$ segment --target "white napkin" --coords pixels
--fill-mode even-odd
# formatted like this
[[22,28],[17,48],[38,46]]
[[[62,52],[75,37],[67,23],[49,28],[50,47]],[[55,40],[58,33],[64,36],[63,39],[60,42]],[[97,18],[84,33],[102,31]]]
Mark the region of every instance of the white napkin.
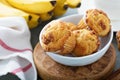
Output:
[[9,72],[10,72],[17,75],[21,80],[37,80],[37,75],[35,67],[33,60],[32,53],[32,48],[30,42],[30,32],[27,25],[26,20],[25,22],[24,18],[20,17],[2,17],[4,18],[0,18],[0,75],[4,75],[8,73]]

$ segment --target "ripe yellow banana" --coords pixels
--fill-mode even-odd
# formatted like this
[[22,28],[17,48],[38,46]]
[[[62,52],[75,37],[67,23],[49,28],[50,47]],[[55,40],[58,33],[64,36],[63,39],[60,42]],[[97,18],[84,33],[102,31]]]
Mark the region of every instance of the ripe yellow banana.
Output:
[[[27,22],[30,29],[36,27],[37,27],[37,26],[40,22],[41,21],[45,21],[49,20],[54,16],[52,15],[56,16],[60,16],[62,15],[67,11],[68,7],[69,6],[73,8],[75,8],[79,6],[81,1],[82,0],[57,0],[57,2],[56,4],[56,0],[0,0],[0,17],[13,16],[21,16],[25,18]],[[36,14],[37,12],[39,14]],[[24,12],[27,11],[29,12]],[[35,14],[33,14],[34,12]],[[23,10],[25,11],[22,11]]]
[[69,7],[71,8],[75,8],[80,7],[81,3],[81,0],[68,0],[66,1]]
[[4,16],[2,17],[7,16],[21,16],[25,18],[27,22],[30,29],[35,28],[33,27],[37,27],[37,25],[38,25],[40,20],[40,16],[36,14],[28,13],[21,10],[17,9],[13,7],[5,0],[0,0],[0,4],[1,2],[0,6],[1,10],[3,7],[3,11],[0,11],[0,16]]
[[41,14],[46,13],[54,9],[56,4],[56,0],[7,0],[8,2],[9,3],[13,6],[22,10],[33,13]]
[[67,6],[66,0],[57,0],[56,6],[53,11],[54,12],[54,16],[60,16],[64,14],[67,10],[68,8],[68,4]]
[[28,22],[28,21],[30,17],[30,15],[24,12],[14,8],[7,6],[4,4],[0,2],[0,17],[14,16],[21,16],[25,18],[27,22]]
[[38,26],[39,23],[40,25],[41,20],[39,15],[35,14],[29,13],[30,15],[29,22],[28,20],[28,25],[30,29],[34,28]]
[[12,6],[5,0],[0,0],[0,2],[8,6]]
[[50,20],[53,16],[53,11],[48,12],[43,14],[40,14],[41,20],[44,21]]

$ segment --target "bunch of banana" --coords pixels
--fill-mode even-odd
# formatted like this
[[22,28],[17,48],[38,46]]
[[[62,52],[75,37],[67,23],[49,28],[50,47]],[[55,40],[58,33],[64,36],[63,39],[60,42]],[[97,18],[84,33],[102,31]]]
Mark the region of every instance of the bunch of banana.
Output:
[[15,16],[21,16],[25,18],[27,23],[28,23],[29,28],[31,29],[37,27],[37,26],[40,22],[49,20],[53,17],[58,16],[60,16],[66,13],[66,12],[69,7],[72,8],[76,8],[80,6],[81,2],[81,0],[0,0],[0,17]]
[[[47,8],[48,12],[49,11],[49,12],[38,14],[34,14],[36,13],[24,11],[20,9],[14,7],[10,4],[9,3],[7,0],[0,0],[0,10],[1,8],[0,13],[0,17],[15,16],[21,16],[25,18],[27,23],[28,23],[29,28],[31,29],[35,27],[37,27],[37,26],[41,21],[45,21],[50,19],[52,17],[53,13],[54,12],[50,11],[51,10],[52,10],[52,8],[50,9],[49,7],[49,10]],[[55,5],[55,1],[51,1],[51,5]],[[46,4],[47,5],[46,3],[49,1],[47,1],[45,4],[41,3],[43,6],[44,8]],[[42,9],[41,13],[42,12],[44,11],[41,6],[41,11]],[[38,9],[37,7],[37,9],[35,8],[37,11]],[[28,9],[27,7],[26,9]]]
[[25,18],[27,23],[28,23],[30,29],[31,28],[35,27],[39,24],[40,16],[39,15],[25,12],[21,10],[17,9],[13,7],[8,3],[7,2],[6,0],[0,0],[0,10],[1,8],[0,13],[0,17],[4,17],[13,16],[21,16]]

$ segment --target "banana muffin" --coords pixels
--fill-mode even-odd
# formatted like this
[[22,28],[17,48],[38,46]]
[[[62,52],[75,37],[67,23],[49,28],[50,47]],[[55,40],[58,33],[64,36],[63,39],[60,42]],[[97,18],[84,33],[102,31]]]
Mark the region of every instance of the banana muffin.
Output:
[[92,29],[100,36],[106,36],[110,31],[111,26],[110,25],[110,19],[108,17],[106,13],[105,13],[101,10],[93,9],[91,9],[87,11],[86,14],[86,24]]
[[88,28],[88,27],[83,17],[79,22],[77,26],[78,29],[83,29]]
[[72,51],[75,46],[76,42],[76,40],[75,36],[72,31],[70,27],[69,29],[69,25],[62,21],[58,20],[55,20],[51,22],[47,25],[45,26],[47,26],[43,33],[42,34],[40,41],[41,39],[41,45],[44,50],[50,52],[58,53],[64,55],[68,54]]
[[76,36],[76,45],[73,51],[73,55],[78,56],[83,56],[87,55],[92,54],[92,53],[97,51],[99,47],[100,43],[100,41],[98,37],[93,30],[82,29],[80,30],[76,30],[73,32]]

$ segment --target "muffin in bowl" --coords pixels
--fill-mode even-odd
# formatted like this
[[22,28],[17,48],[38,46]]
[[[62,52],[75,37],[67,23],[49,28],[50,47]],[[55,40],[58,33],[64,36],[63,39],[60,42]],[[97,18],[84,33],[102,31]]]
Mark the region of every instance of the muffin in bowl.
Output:
[[109,33],[111,28],[110,21],[110,20],[106,13],[101,10],[95,9],[89,9],[91,10],[87,10],[85,20],[87,25],[93,30],[100,36],[105,36]]
[[[83,17],[83,15],[78,14],[76,15],[77,14],[61,18],[57,20],[52,21],[46,25],[45,25],[40,34],[40,36],[39,38],[41,47],[44,49],[45,53],[46,54],[50,57],[55,61],[61,64],[69,66],[82,66],[90,64],[95,62],[101,58],[106,52],[110,46],[111,43],[113,38],[113,31],[111,27],[109,26],[105,26],[110,30],[104,34],[106,35],[97,35],[99,34],[94,31],[96,30],[91,29],[87,23],[86,22],[88,28],[90,29],[82,28],[84,29],[77,28],[79,27],[74,25],[77,25],[79,23],[81,19],[85,19]],[[47,40],[50,41],[53,47],[49,46],[49,45],[44,43],[46,35],[49,35],[47,34],[51,34],[55,37],[54,38],[58,40],[56,44],[55,42],[54,44],[54,40]],[[61,30],[60,26],[62,26],[63,27]],[[59,36],[55,34],[58,33],[59,35]],[[59,39],[60,39],[62,40],[59,41]],[[110,23],[108,24],[110,25]],[[80,43],[80,47],[79,45]],[[64,27],[63,26],[64,24]]]
[[[55,20],[51,22],[47,25],[45,27],[44,31],[42,31],[41,36],[40,34],[41,40],[40,42],[42,47],[45,51],[57,53],[64,55],[68,54],[74,49],[76,42],[75,36],[72,31],[76,26],[75,26],[71,23],[67,23],[67,24],[64,22],[57,20]],[[72,25],[71,28],[68,26]]]
[[73,51],[73,55],[78,56],[83,56],[91,54],[97,51],[99,47],[100,43],[99,37],[97,36],[93,30],[83,29],[79,30],[76,30],[73,32],[76,36],[76,45]]

